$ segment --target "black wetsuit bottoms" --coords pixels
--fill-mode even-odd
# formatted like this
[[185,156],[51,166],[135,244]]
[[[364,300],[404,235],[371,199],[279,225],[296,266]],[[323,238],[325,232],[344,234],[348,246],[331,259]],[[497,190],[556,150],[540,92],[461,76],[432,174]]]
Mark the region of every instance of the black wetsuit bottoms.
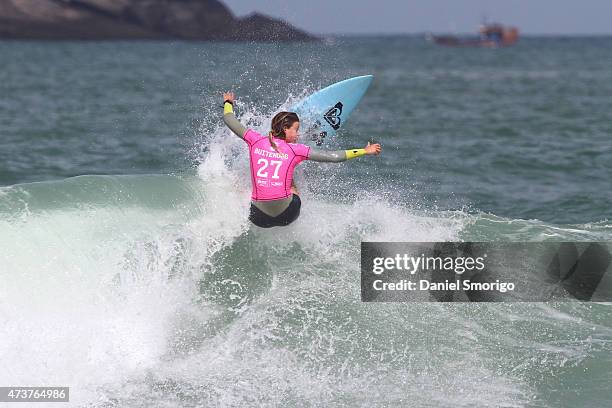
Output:
[[294,194],[290,204],[282,213],[275,217],[271,217],[253,205],[251,203],[249,219],[254,225],[264,228],[268,228],[278,226],[286,226],[290,224],[298,218],[300,214],[301,205],[301,201],[298,195]]

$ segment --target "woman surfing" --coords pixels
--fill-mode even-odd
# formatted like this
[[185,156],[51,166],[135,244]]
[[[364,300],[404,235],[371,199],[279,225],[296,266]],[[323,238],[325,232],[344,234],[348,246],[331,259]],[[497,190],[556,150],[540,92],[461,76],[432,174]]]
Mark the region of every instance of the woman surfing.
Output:
[[332,151],[313,148],[298,143],[300,122],[297,114],[293,112],[280,112],[273,117],[269,135],[265,136],[245,127],[237,120],[233,111],[234,96],[233,92],[223,93],[224,103],[223,120],[230,130],[245,141],[249,148],[252,190],[249,220],[254,224],[263,228],[288,225],[297,219],[300,213],[301,203],[298,191],[293,181],[293,173],[296,166],[304,160],[311,160],[319,162],[340,162],[366,155],[378,155],[381,151],[381,144],[367,144],[363,149],[356,149]]

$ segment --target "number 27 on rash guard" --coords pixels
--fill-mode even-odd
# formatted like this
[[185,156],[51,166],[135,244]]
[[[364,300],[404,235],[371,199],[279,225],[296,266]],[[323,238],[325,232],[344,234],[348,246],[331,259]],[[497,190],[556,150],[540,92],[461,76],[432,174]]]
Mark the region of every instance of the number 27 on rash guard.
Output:
[[274,171],[271,177],[273,179],[279,179],[280,177],[278,174],[280,168],[283,162],[279,160],[272,160],[268,161],[266,158],[261,158],[257,160],[258,167],[257,176],[260,177],[268,178],[268,171],[266,170],[270,165],[274,167]]

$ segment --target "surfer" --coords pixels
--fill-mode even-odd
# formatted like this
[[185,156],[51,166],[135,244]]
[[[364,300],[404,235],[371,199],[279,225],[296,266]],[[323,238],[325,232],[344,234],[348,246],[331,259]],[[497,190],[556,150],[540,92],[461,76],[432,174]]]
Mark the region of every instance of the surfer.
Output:
[[224,103],[224,123],[238,136],[247,142],[249,149],[252,190],[249,220],[254,224],[263,228],[288,225],[297,219],[300,213],[301,202],[297,188],[293,180],[293,171],[298,164],[306,159],[321,162],[340,162],[366,155],[378,155],[381,151],[381,145],[368,143],[363,149],[328,151],[314,148],[298,143],[300,122],[297,114],[293,112],[280,112],[274,116],[268,136],[264,136],[242,125],[234,115],[233,106],[235,98],[233,92],[223,93]]

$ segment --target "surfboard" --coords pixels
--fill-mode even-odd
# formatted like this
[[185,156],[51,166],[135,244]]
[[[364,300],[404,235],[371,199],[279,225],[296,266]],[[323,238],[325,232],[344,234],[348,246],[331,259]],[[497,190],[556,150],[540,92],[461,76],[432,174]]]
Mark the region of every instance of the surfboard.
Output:
[[345,123],[368,89],[373,79],[373,75],[366,75],[351,78],[335,83],[314,93],[292,106],[289,110],[297,113],[300,118],[300,124],[304,130],[301,133],[318,146],[333,137],[341,126]]

